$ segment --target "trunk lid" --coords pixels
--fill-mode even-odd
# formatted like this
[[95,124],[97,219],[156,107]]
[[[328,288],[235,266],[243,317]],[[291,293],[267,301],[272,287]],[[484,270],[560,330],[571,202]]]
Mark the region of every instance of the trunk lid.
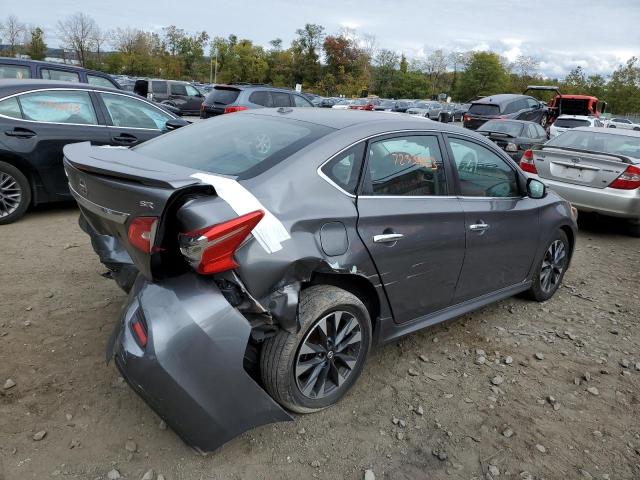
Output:
[[597,188],[607,188],[618,176],[624,172],[628,165],[623,159],[614,155],[565,149],[553,146],[542,146],[541,148],[534,150],[534,160],[536,169],[540,178]]
[[78,204],[84,217],[98,234],[114,236],[127,251],[136,266],[145,277],[152,279],[152,263],[162,255],[162,251],[144,252],[134,246],[128,238],[128,230],[133,219],[140,217],[156,217],[158,221],[152,245],[158,245],[162,238],[166,227],[165,214],[184,193],[202,191],[214,193],[212,187],[204,184],[199,180],[190,176],[198,171],[184,167],[170,164],[147,157],[129,149],[92,147],[89,142],[65,146],[64,151],[64,164],[71,192]]

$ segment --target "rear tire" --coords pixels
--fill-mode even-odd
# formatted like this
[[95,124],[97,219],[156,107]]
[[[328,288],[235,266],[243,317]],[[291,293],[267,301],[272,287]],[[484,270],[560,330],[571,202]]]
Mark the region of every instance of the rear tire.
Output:
[[536,270],[531,288],[526,292],[528,297],[539,302],[543,302],[551,298],[556,292],[561,284],[568,265],[570,252],[570,246],[567,236],[562,230],[558,230],[552,238],[547,244],[544,255]]
[[261,376],[266,390],[276,401],[289,410],[299,413],[309,413],[321,410],[335,404],[349,391],[360,375],[371,345],[371,322],[367,308],[354,294],[333,286],[317,285],[302,291],[300,295],[299,312],[300,330],[295,334],[283,331],[265,341],[261,351],[260,364]]
[[628,231],[631,236],[636,237],[640,237],[640,220],[636,220],[638,221],[633,221],[629,222],[628,227]]
[[0,225],[12,223],[24,215],[28,208],[31,202],[31,188],[28,180],[24,174],[18,169],[12,165],[0,161]]

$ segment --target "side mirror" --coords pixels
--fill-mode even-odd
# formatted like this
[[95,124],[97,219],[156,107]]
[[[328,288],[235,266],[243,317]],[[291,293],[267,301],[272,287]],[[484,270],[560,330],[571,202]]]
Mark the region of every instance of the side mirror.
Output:
[[545,184],[536,179],[530,178],[527,181],[527,194],[530,198],[535,199],[541,199],[545,197],[547,193]]
[[168,131],[172,131],[187,125],[190,124],[186,121],[181,119],[172,119],[167,121],[165,125],[165,129]]

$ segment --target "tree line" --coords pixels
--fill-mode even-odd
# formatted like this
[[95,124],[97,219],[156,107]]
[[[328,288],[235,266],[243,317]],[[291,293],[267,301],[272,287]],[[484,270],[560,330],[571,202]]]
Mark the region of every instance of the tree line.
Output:
[[[65,53],[85,67],[123,75],[157,77],[207,82],[214,76],[218,83],[250,82],[265,83],[290,88],[300,83],[304,90],[328,96],[360,96],[365,93],[387,98],[430,98],[443,92],[458,101],[466,101],[475,97],[499,93],[520,93],[530,84],[559,86],[562,92],[594,95],[608,103],[608,110],[620,113],[640,112],[640,66],[635,56],[606,76],[586,74],[582,67],[576,67],[563,80],[544,78],[539,71],[540,61],[531,56],[521,55],[512,62],[494,52],[486,51],[459,52],[436,49],[419,58],[409,59],[402,53],[381,47],[374,36],[345,27],[334,33],[327,33],[322,25],[308,24],[295,31],[295,37],[288,47],[277,37],[264,47],[247,38],[210,36],[207,31],[189,32],[172,25],[157,32],[128,27],[104,32],[88,14],[76,13],[57,22],[56,33],[63,43]],[[26,26],[13,14],[0,23],[0,36],[6,45],[4,55],[26,54],[35,59],[44,59],[46,54],[45,32],[38,26]]]

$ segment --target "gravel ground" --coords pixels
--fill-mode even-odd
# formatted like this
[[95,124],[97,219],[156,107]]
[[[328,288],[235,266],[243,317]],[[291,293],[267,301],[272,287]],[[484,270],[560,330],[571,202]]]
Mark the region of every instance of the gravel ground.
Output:
[[32,212],[16,224],[0,227],[0,480],[63,478],[96,479],[238,479],[365,478],[402,479],[479,478],[544,479],[640,479],[640,334],[638,327],[640,264],[640,240],[625,236],[616,223],[594,219],[582,223],[577,251],[563,287],[552,300],[541,305],[515,297],[385,346],[370,359],[359,383],[339,405],[316,414],[298,417],[296,421],[263,427],[247,432],[205,458],[194,453],[122,382],[113,364],[105,365],[104,348],[125,297],[113,282],[98,275],[104,270],[91,250],[88,238],[78,229],[76,208],[58,206]]

